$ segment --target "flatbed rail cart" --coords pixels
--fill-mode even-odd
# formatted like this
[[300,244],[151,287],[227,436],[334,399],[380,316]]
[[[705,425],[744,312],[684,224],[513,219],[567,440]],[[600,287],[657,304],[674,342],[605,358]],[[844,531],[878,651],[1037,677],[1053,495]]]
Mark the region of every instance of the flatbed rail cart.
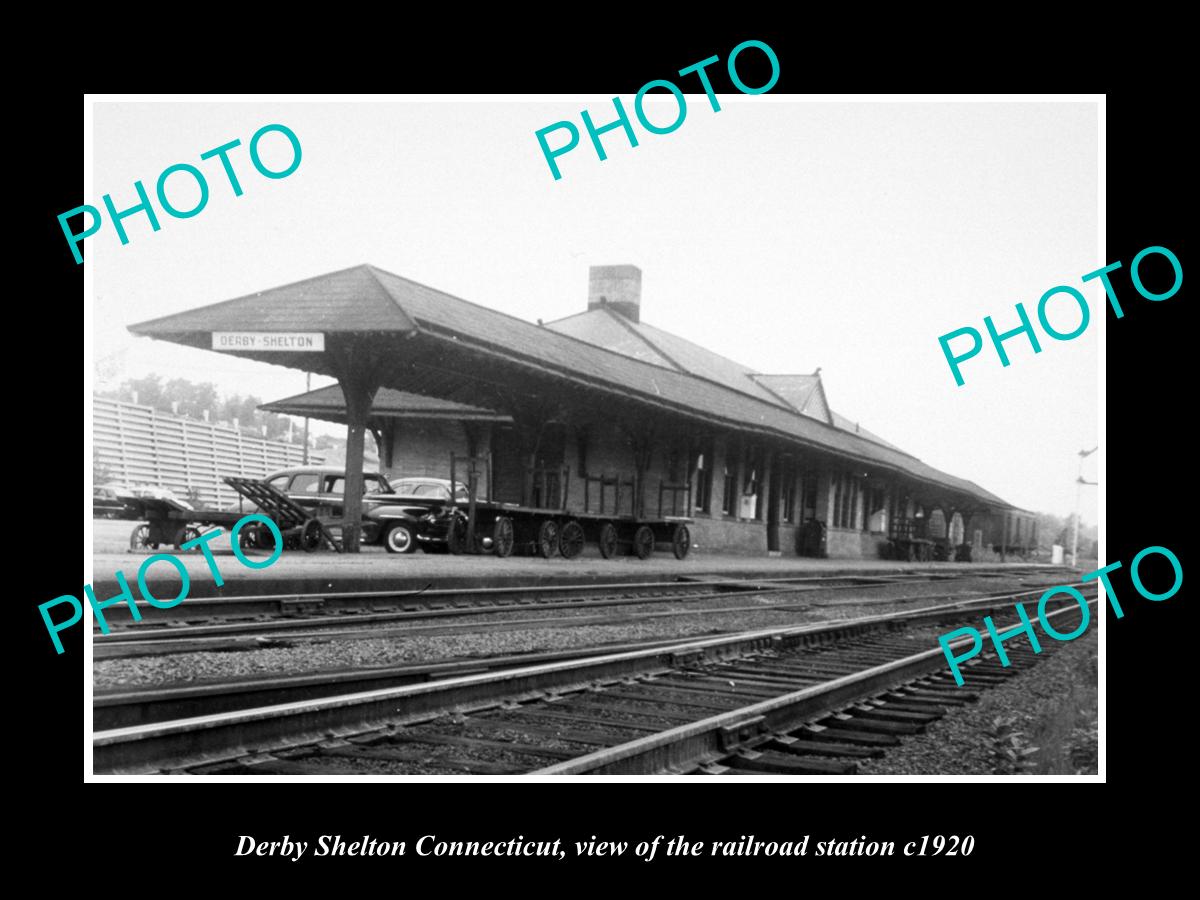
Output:
[[690,486],[659,484],[657,516],[620,513],[623,488],[632,491],[635,482],[615,476],[584,477],[584,508],[575,511],[568,506],[570,469],[534,469],[532,473],[533,505],[506,503],[479,497],[479,475],[485,475],[489,495],[493,485],[490,458],[451,455],[451,484],[466,484],[469,500],[461,505],[447,535],[451,553],[479,553],[490,549],[496,556],[506,557],[517,551],[531,552],[544,558],[560,555],[570,560],[579,556],[588,540],[596,543],[603,558],[610,559],[623,550],[645,560],[657,549],[670,548],[677,559],[683,560],[691,549],[690,518],[675,514],[690,507]]
[[[324,523],[278,488],[256,479],[229,476],[222,479],[241,496],[255,505],[258,512],[268,517],[276,524],[283,536],[285,549],[300,549],[311,553],[324,545],[339,552],[341,548]],[[172,545],[181,550],[183,544],[201,536],[201,526],[222,526],[231,529],[246,513],[207,509],[193,509],[176,501],[160,498],[141,498],[145,521],[135,526],[130,539],[130,550],[156,549],[160,546]],[[251,522],[239,531],[239,542],[243,548],[273,549],[274,538],[268,527],[260,522]]]

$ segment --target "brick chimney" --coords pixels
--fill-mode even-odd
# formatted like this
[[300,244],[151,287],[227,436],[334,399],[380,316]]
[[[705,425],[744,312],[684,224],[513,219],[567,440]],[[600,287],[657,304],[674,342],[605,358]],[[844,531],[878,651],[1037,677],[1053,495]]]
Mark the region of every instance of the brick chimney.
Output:
[[589,287],[588,310],[605,306],[637,323],[640,318],[640,301],[642,273],[638,267],[631,265],[614,265],[612,266],[591,266],[589,272]]

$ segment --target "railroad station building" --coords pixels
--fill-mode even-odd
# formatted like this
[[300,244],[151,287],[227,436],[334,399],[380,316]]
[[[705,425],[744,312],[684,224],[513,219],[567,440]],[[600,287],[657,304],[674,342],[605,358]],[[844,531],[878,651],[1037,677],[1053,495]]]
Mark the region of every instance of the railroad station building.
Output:
[[381,469],[390,476],[449,475],[451,452],[489,461],[477,475],[477,490],[500,502],[594,512],[598,503],[620,504],[617,515],[690,515],[695,551],[867,558],[886,556],[901,542],[933,541],[946,552],[969,544],[975,559],[1036,547],[1036,518],[969,481],[937,470],[833,411],[818,370],[803,374],[763,374],[642,321],[641,271],[629,265],[593,267],[580,313],[550,323],[530,323],[370,266],[360,266],[132,326],[133,333],[211,350],[217,333],[322,334],[321,351],[253,346],[221,351],[338,378],[339,385],[263,405],[270,411],[347,423],[347,518],[352,517],[353,461],[361,461],[364,433],[371,431],[380,449]]

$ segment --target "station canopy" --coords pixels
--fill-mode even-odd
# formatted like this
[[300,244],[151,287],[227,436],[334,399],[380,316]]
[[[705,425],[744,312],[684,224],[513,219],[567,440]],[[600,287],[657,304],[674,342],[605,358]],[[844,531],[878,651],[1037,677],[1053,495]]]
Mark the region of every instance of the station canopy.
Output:
[[204,349],[214,349],[214,333],[323,334],[323,350],[300,350],[287,347],[224,349],[220,352],[335,377],[356,396],[373,397],[378,386],[478,407],[521,418],[551,410],[605,409],[613,417],[689,420],[713,430],[727,430],[773,438],[797,448],[823,451],[877,472],[883,469],[970,499],[976,504],[1003,509],[1016,508],[970,481],[939,471],[904,452],[800,412],[780,397],[776,402],[696,375],[633,358],[465,300],[366,264],[130,326],[131,333]]
[[[417,420],[438,420],[509,423],[512,417],[491,410],[389,388],[381,388],[374,397],[370,413],[371,425],[375,427],[390,419]],[[332,385],[260,405],[259,409],[272,413],[315,418],[335,422],[345,423],[347,410],[342,391],[338,385]]]

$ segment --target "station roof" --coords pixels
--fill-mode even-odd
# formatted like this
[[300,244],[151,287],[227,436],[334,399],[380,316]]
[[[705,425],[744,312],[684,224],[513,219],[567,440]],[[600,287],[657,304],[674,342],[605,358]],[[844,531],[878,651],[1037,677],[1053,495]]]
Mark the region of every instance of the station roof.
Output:
[[865,439],[900,452],[900,448],[861,426],[860,424],[836,412],[830,410],[834,426],[843,430],[853,432]]
[[819,372],[804,374],[764,374],[641,320],[635,321],[611,306],[597,306],[586,311],[547,323],[545,327],[627,356],[724,385],[760,400],[782,406],[900,452],[899,448],[864,428],[859,423],[832,410],[829,406]]
[[779,375],[757,374],[751,376],[757,382],[785,401],[797,411],[830,424],[834,424],[819,374],[815,373],[807,375]]
[[600,306],[572,316],[546,323],[545,327],[618,353],[727,386],[774,405],[785,405],[778,396],[754,381],[752,369],[684,339],[642,321],[634,321],[608,306]]
[[226,351],[242,357],[338,377],[339,367],[367,358],[376,360],[383,386],[506,411],[505,398],[565,391],[597,393],[646,409],[669,412],[725,428],[757,432],[889,470],[999,508],[1016,508],[970,481],[940,471],[899,450],[803,414],[775,395],[766,400],[692,373],[635,358],[468,301],[366,264],[130,326],[132,333],[210,350],[212,332],[239,331],[325,332],[325,352],[245,350]]
[[[380,388],[375,395],[371,409],[371,417],[405,419],[449,419],[457,421],[482,421],[511,422],[511,417],[492,410],[390,388]],[[258,407],[269,412],[344,422],[346,417],[346,404],[340,385],[335,384],[309,392],[262,404]]]

